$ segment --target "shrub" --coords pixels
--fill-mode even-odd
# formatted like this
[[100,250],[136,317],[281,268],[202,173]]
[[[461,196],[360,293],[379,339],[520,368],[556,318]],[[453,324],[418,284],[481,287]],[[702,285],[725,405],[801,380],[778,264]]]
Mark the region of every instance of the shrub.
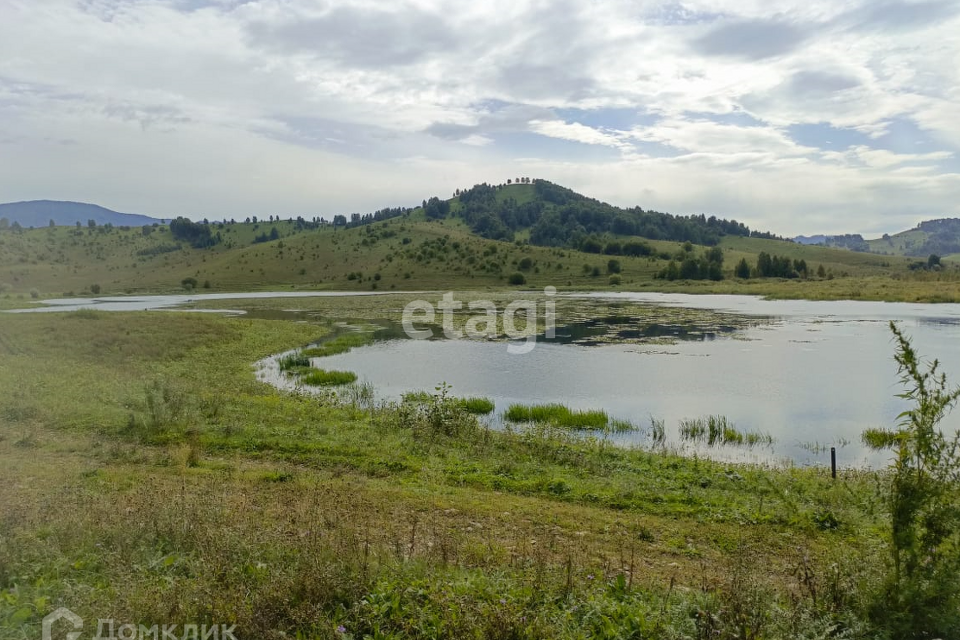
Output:
[[607,264],[607,272],[610,274],[617,274],[621,272],[621,265],[619,261],[615,259],[610,259]]
[[883,589],[873,607],[874,618],[887,630],[891,637],[906,638],[954,637],[960,626],[960,497],[957,492],[956,480],[960,471],[960,433],[948,438],[937,425],[960,397],[960,388],[949,388],[936,359],[925,368],[907,338],[892,321],[890,327],[897,345],[895,358],[905,391],[898,396],[914,404],[900,415],[898,429],[892,432],[873,431],[864,439],[867,443],[891,449],[896,453],[888,481],[882,487],[882,495],[890,516],[889,543],[891,565]]
[[450,386],[442,382],[432,395],[422,392],[404,394],[402,402],[397,405],[391,419],[397,421],[397,426],[410,429],[417,438],[445,436],[460,436],[480,433],[481,426],[475,417],[464,406],[464,400],[455,398],[449,396]]
[[508,280],[509,284],[514,285],[523,285],[526,283],[526,279],[524,275],[519,272],[515,272],[509,276]]
[[612,285],[617,286],[621,284],[621,276],[618,274],[613,274],[609,276],[609,284]]

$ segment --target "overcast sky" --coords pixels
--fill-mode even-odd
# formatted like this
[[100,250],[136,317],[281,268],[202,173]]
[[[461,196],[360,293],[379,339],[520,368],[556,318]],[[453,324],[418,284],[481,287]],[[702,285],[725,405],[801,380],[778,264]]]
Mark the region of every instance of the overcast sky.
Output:
[[716,214],[786,235],[850,232],[878,235],[911,227],[924,218],[960,217],[960,2],[956,0],[700,0],[666,3],[637,0],[478,0],[304,1],[296,0],[0,0],[0,201],[59,199],[92,202],[114,209],[164,217],[326,216],[413,204],[431,195],[450,196],[455,188],[521,176],[545,178],[614,204],[671,212]]

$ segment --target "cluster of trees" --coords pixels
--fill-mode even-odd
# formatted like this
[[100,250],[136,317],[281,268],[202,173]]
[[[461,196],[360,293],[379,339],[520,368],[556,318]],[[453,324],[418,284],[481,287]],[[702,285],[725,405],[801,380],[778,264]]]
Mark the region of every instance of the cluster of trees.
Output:
[[254,238],[253,243],[264,243],[270,241],[278,240],[280,237],[278,230],[274,225],[268,235],[266,232],[259,234]]
[[826,237],[825,246],[844,248],[855,251],[862,252],[869,252],[870,248],[868,244],[861,234],[845,234]]
[[786,256],[772,255],[762,251],[758,256],[755,274],[758,277],[766,277],[795,278],[799,277],[806,278],[809,274],[807,265],[804,259],[796,260],[792,260]]
[[202,248],[211,247],[219,244],[222,240],[220,232],[213,234],[209,224],[199,223],[195,222],[183,217],[178,217],[171,221],[169,227],[172,235],[177,239],[188,243],[195,248]]
[[[753,232],[745,225],[736,221],[701,215],[677,216],[654,211],[645,211],[639,207],[624,209],[607,204],[541,179],[530,180],[521,178],[520,182],[534,185],[534,199],[520,203],[515,198],[498,196],[503,187],[483,183],[466,190],[457,190],[460,206],[456,212],[477,234],[490,239],[512,240],[517,230],[530,228],[530,243],[543,246],[563,246],[597,253],[598,238],[608,234],[641,236],[653,239],[684,241],[713,246],[725,235],[774,237],[770,234]],[[450,212],[431,199],[423,205],[430,218],[445,218]]]
[[913,271],[918,270],[934,270],[940,268],[942,265],[940,256],[936,254],[930,254],[926,261],[916,261],[909,264],[908,268]]
[[[332,222],[334,226],[343,226],[349,228],[366,225],[376,222],[390,219],[402,216],[407,214],[413,209],[406,207],[396,207],[394,208],[386,208],[380,209],[372,213],[365,214],[353,213],[349,219],[344,215],[340,214],[334,216]],[[424,201],[424,208],[426,208],[426,201]]]
[[[734,269],[734,277],[745,279],[752,277],[775,277],[792,279],[797,277],[806,279],[810,274],[808,266],[804,259],[792,260],[786,256],[772,255],[766,252],[760,252],[755,267],[751,268],[746,259],[742,258]],[[818,277],[825,277],[826,273],[822,265],[819,265],[817,272]]]
[[692,244],[685,243],[681,256],[669,262],[667,266],[655,275],[656,278],[670,280],[682,279],[687,280],[711,280],[718,281],[723,279],[723,251],[718,247],[712,247],[699,256],[694,256]]

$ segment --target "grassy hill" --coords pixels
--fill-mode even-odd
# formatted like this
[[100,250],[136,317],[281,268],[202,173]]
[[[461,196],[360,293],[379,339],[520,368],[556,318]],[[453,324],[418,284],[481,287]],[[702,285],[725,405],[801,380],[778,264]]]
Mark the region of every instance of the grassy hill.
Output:
[[[52,227],[0,231],[0,296],[27,298],[98,293],[102,295],[180,291],[187,287],[213,291],[261,290],[283,288],[319,290],[395,290],[500,288],[511,286],[511,276],[522,273],[522,287],[535,288],[552,285],[562,289],[592,289],[607,288],[741,292],[787,297],[849,297],[848,290],[879,299],[960,299],[954,266],[936,274],[910,272],[908,258],[870,254],[756,237],[722,235],[717,246],[723,251],[723,282],[668,282],[654,278],[673,260],[702,254],[707,247],[673,241],[609,234],[595,235],[603,249],[631,242],[642,244],[650,256],[613,255],[529,244],[529,228],[514,233],[512,242],[479,237],[457,213],[464,206],[458,197],[449,201],[450,216],[429,220],[421,207],[383,221],[349,227],[326,225],[311,229],[296,221],[213,223],[209,227],[221,240],[213,246],[197,248],[173,235],[168,225],[137,227]],[[734,266],[743,258],[752,266],[761,252],[807,262],[809,279],[733,279]],[[519,203],[537,203],[534,185],[520,184],[497,191],[497,200]],[[619,284],[611,283],[610,260],[617,262]],[[815,276],[821,265],[823,277]]]

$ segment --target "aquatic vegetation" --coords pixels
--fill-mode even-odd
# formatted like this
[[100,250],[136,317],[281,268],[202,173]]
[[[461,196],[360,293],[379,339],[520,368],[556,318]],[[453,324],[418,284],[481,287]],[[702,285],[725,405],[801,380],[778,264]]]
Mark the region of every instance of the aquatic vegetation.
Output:
[[414,403],[423,403],[428,402],[432,399],[432,395],[425,391],[421,391],[409,392],[402,394],[401,398],[403,402]]
[[281,372],[296,372],[297,370],[310,367],[310,359],[300,351],[294,351],[278,359],[278,365]]
[[861,435],[862,442],[870,448],[878,450],[893,447],[901,439],[901,434],[887,429],[879,428],[865,429]]
[[665,421],[651,416],[650,419],[651,424],[650,427],[650,437],[653,444],[657,446],[664,445],[666,437],[665,428]]
[[329,340],[322,342],[303,350],[303,354],[308,357],[323,357],[335,355],[347,352],[356,347],[364,346],[373,342],[374,338],[373,333],[369,332],[351,331],[342,333]]
[[305,384],[313,386],[338,386],[352,383],[357,380],[357,376],[354,372],[314,369],[300,376],[300,380]]
[[615,432],[629,432],[638,430],[638,427],[633,423],[627,420],[619,419],[611,419],[609,426],[609,430]]
[[609,423],[609,416],[604,410],[572,410],[563,404],[550,404],[528,405],[514,404],[509,406],[504,416],[507,421],[517,423],[527,422],[544,423],[567,428],[588,429],[605,429]]
[[485,415],[493,412],[495,408],[494,402],[488,398],[482,397],[459,398],[460,405],[466,412],[477,415]]
[[361,407],[368,407],[372,406],[374,398],[374,387],[370,382],[364,381],[350,384],[345,387],[341,393],[341,397],[345,398],[347,402],[354,406]]
[[706,442],[709,446],[728,445],[741,445],[750,447],[758,445],[769,445],[773,443],[773,438],[768,434],[753,432],[743,432],[737,429],[725,416],[719,415],[693,419],[680,420],[679,431],[681,439],[696,442]]

